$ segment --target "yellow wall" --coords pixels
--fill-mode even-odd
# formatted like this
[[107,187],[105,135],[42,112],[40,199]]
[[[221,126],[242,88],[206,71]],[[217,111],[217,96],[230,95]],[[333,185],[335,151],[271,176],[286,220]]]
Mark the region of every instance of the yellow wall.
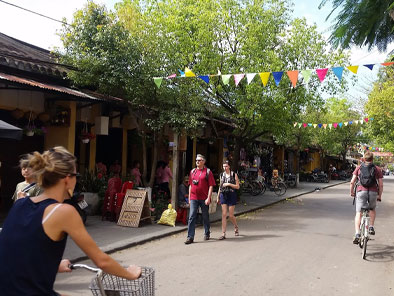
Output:
[[284,168],[284,154],[285,150],[283,146],[275,146],[274,149],[274,169],[278,169],[281,174],[283,174]]
[[309,161],[304,167],[306,171],[312,171],[316,168],[321,168],[321,164],[320,153],[318,152],[313,152],[308,154],[309,159],[312,158],[312,161]]
[[58,101],[57,104],[70,109],[70,124],[68,127],[58,126],[48,126],[48,133],[46,134],[44,146],[45,146],[45,149],[49,149],[55,146],[63,146],[67,149],[74,154],[75,146],[75,133],[76,111],[76,102],[66,101]]

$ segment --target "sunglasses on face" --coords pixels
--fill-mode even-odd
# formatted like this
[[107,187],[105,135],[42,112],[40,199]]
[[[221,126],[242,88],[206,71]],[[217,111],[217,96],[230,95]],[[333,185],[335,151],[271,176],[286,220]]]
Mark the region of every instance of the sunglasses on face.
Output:
[[196,159],[196,162],[200,162],[204,160],[202,159]]

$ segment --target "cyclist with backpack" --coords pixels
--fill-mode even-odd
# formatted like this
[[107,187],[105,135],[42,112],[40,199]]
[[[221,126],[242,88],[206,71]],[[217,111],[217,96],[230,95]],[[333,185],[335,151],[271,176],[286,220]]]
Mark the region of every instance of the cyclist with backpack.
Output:
[[364,162],[354,170],[350,186],[350,193],[352,197],[355,197],[356,203],[355,228],[356,233],[353,239],[353,244],[358,244],[360,239],[360,235],[361,209],[369,207],[370,221],[369,234],[375,235],[374,223],[376,215],[376,202],[381,200],[383,189],[383,175],[381,169],[373,164],[373,153],[368,151],[364,156]]

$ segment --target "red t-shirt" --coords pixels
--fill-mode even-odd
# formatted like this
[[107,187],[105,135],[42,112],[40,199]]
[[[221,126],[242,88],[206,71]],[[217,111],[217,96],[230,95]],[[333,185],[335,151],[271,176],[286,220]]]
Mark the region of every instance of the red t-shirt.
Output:
[[[374,186],[368,188],[361,185],[358,185],[357,188],[357,192],[360,191],[370,191],[377,192],[378,190],[377,186],[376,185],[372,185]],[[382,170],[377,166],[375,166],[376,170],[375,171],[375,176],[376,180],[383,178]],[[360,174],[360,164],[355,170],[352,174],[358,177]]]
[[[194,171],[192,170],[189,175],[189,183],[191,187],[191,191],[190,198],[192,200],[203,200],[207,199],[208,195],[209,187],[211,186],[215,186],[215,180],[212,172],[211,170],[208,177],[208,181],[206,178],[207,168],[205,167],[201,170],[197,168]],[[198,184],[193,184],[193,180],[198,180]]]

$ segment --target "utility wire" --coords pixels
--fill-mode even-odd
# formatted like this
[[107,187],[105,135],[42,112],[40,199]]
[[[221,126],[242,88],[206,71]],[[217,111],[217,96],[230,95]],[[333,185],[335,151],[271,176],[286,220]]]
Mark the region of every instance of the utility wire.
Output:
[[0,1],[0,2],[26,11],[40,16],[54,21],[58,22],[62,24],[70,26],[69,25],[69,24],[63,21],[58,20],[48,16],[42,14],[28,9],[22,7],[5,1],[1,0]]

